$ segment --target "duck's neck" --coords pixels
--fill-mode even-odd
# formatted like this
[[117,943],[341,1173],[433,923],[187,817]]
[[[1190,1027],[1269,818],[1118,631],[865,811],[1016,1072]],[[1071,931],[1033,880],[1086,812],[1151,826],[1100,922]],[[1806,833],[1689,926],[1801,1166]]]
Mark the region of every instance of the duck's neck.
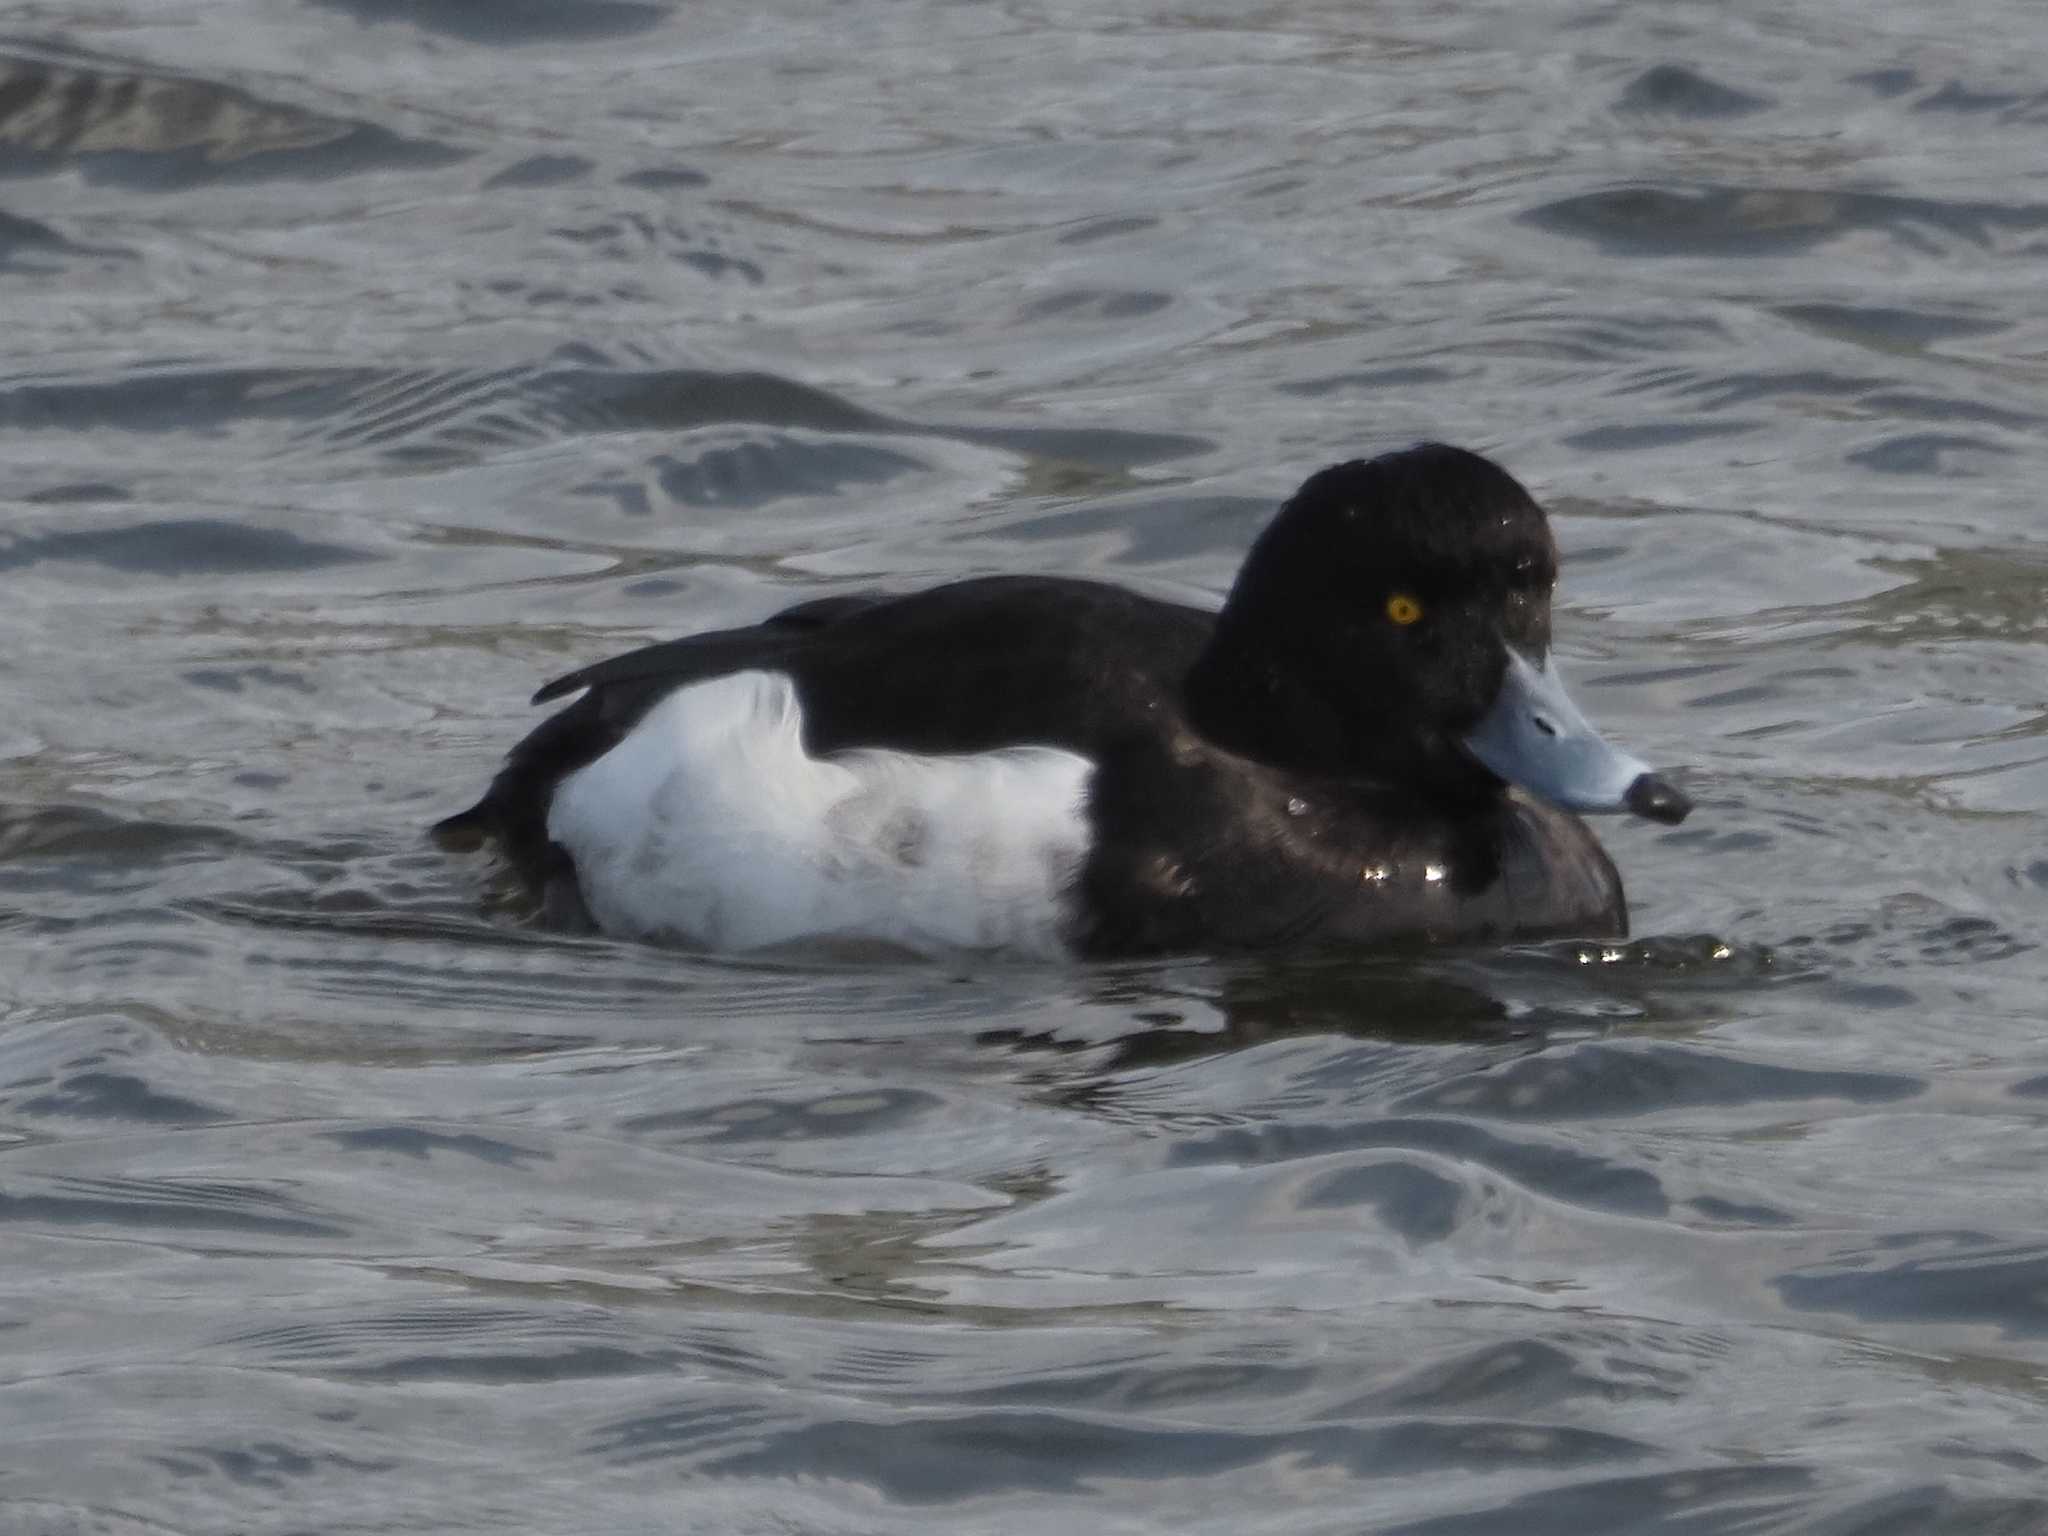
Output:
[[1184,693],[1188,721],[1202,737],[1235,754],[1304,777],[1369,783],[1447,808],[1462,809],[1502,803],[1505,787],[1457,746],[1412,717],[1412,711],[1370,676],[1353,673],[1331,682],[1275,640],[1288,631],[1248,619],[1226,605],[1210,641],[1188,673]]

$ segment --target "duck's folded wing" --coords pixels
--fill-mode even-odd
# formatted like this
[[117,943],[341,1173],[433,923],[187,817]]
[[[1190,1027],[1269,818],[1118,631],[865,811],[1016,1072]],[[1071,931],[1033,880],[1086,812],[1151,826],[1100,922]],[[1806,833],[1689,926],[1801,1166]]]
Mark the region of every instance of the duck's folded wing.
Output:
[[531,884],[541,887],[552,866],[544,819],[554,786],[565,776],[610,751],[655,702],[675,688],[742,670],[781,664],[795,648],[820,631],[889,600],[883,593],[838,594],[799,603],[754,626],[704,633],[651,645],[577,670],[549,682],[535,694],[533,703],[547,703],[584,689],[585,696],[547,718],[514,747],[483,797],[470,807],[434,824],[430,832],[445,848],[469,848],[495,837]]
[[752,627],[704,633],[655,644],[571,672],[546,683],[532,698],[534,705],[549,702],[583,688],[597,689],[617,684],[662,680],[672,685],[774,661],[789,637],[810,634],[888,601],[884,594],[864,593],[827,596],[795,605]]

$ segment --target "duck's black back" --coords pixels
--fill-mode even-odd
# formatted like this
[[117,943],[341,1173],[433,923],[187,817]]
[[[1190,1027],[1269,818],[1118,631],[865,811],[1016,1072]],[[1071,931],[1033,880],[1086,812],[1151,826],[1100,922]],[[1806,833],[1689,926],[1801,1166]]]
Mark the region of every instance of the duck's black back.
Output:
[[478,804],[437,824],[436,833],[451,844],[496,837],[522,876],[538,889],[561,869],[546,832],[547,806],[560,780],[614,748],[653,705],[678,688],[742,670],[769,669],[792,677],[804,712],[804,746],[815,755],[866,746],[925,753],[970,753],[1027,743],[1063,747],[1097,760],[1108,742],[1129,733],[1131,720],[1158,716],[1213,630],[1214,615],[1102,583],[1060,578],[990,576],[903,595],[852,594],[801,603],[753,627],[704,633],[643,648],[554,679],[534,696],[541,703],[584,689],[584,696],[543,722],[518,744]]

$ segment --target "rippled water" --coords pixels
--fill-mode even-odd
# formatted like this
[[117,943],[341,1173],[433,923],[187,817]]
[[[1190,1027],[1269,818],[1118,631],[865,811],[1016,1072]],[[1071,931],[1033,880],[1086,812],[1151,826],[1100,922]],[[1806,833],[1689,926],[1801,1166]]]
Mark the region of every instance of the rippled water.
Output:
[[[17,10],[0,45],[0,284],[7,326],[0,744],[0,1531],[944,1531],[2030,1533],[2048,1529],[2047,549],[2038,501],[2048,462],[2048,26],[2035,4],[1711,6],[1573,1],[1286,6],[463,0],[67,0]],[[1641,942],[1390,961],[1082,967],[739,964],[526,931],[420,830],[473,795],[547,676],[638,642],[862,583],[1008,570],[1100,571],[1162,591],[1215,591],[1275,498],[1318,464],[1430,435],[1491,449],[1556,507],[1568,565],[1560,634],[1590,713],[1698,795],[1684,830],[1609,824]]]

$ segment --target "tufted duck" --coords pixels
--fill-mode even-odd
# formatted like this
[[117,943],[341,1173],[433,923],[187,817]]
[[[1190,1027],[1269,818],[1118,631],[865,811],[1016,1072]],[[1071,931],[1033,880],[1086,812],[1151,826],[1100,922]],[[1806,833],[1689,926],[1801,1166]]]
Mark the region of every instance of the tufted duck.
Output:
[[1255,542],[1221,611],[1214,613],[1087,580],[1014,576],[966,580],[907,595],[849,594],[802,603],[753,626],[664,642],[579,670],[541,688],[536,703],[584,690],[516,747],[480,802],[434,829],[449,847],[494,838],[543,900],[615,934],[739,950],[817,939],[871,941],[922,952],[976,949],[1103,956],[1171,951],[1627,933],[1626,903],[1615,867],[1576,812],[1623,811],[1674,824],[1691,808],[1679,790],[1600,738],[1571,703],[1549,650],[1557,552],[1542,509],[1508,473],[1474,452],[1430,444],[1325,469],[1306,480]]

